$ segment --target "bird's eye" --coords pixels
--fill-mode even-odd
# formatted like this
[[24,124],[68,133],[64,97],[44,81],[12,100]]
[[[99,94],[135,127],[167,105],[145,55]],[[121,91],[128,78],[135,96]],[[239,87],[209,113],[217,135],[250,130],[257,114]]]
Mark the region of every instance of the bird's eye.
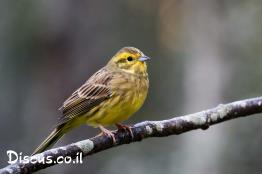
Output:
[[132,61],[134,59],[130,56],[128,57],[127,58],[128,61]]

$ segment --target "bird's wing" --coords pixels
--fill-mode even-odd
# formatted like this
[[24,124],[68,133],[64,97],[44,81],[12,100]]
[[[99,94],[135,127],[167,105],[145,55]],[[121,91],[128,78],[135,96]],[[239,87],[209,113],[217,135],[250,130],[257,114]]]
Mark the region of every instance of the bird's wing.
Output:
[[108,84],[112,77],[111,75],[106,68],[103,68],[96,73],[77,90],[65,101],[60,109],[62,111],[63,115],[61,119],[59,124],[65,123],[66,122],[89,111],[96,106],[107,99],[110,98],[111,94],[110,89],[108,86]]

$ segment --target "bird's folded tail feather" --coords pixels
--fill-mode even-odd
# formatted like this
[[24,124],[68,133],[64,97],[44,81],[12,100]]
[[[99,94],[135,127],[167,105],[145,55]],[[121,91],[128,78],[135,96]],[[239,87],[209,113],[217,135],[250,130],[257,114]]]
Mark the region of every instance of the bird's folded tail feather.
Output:
[[67,132],[66,123],[62,124],[61,124],[56,127],[49,135],[35,150],[32,154],[33,155],[38,154],[36,153],[40,153],[53,146],[63,135]]

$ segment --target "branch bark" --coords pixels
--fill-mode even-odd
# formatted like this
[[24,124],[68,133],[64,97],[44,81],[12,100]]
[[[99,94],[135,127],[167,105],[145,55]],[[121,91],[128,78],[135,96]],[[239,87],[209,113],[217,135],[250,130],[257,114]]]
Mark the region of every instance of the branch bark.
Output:
[[47,157],[55,162],[60,156],[64,157],[68,156],[74,159],[81,153],[83,154],[83,157],[91,155],[113,147],[116,147],[124,144],[128,144],[134,142],[140,141],[146,138],[153,137],[163,137],[171,135],[176,135],[197,129],[201,129],[206,130],[212,125],[229,120],[241,117],[249,116],[253,114],[262,113],[262,97],[258,97],[225,104],[221,104],[214,108],[206,110],[196,113],[183,116],[175,117],[167,120],[155,121],[146,121],[136,124],[131,128],[133,133],[133,139],[128,131],[119,130],[117,131],[113,131],[116,140],[116,144],[113,144],[112,139],[103,135],[97,136],[92,138],[68,145],[48,150],[42,153],[33,156],[30,158],[39,159],[29,163],[25,161],[18,163],[9,165],[2,169],[0,169],[0,174],[26,174],[34,172],[57,164],[58,163],[43,163],[42,159]]

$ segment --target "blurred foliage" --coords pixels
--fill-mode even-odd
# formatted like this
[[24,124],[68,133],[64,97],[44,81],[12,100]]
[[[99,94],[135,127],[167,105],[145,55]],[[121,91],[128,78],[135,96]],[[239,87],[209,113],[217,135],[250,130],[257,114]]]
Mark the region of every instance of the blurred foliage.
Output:
[[[148,98],[143,108],[127,122],[131,124],[143,120],[159,120],[198,111],[212,107],[218,104],[261,95],[262,87],[261,77],[262,73],[262,25],[261,21],[262,9],[262,1],[255,0],[245,1],[228,0],[170,1],[144,0],[110,1],[100,0],[96,1],[50,0],[28,1],[2,0],[0,5],[0,114],[2,119],[0,123],[1,131],[0,161],[1,167],[7,165],[6,151],[10,149],[28,154],[39,144],[54,126],[60,113],[57,109],[63,101],[93,73],[104,65],[115,52],[124,46],[134,46],[139,48],[153,59],[149,64],[150,82],[150,90]],[[257,116],[232,121],[213,127],[206,131],[194,131],[183,135],[164,138],[150,139],[143,142],[112,149],[85,159],[84,165],[61,165],[53,167],[38,173],[82,173],[86,172],[91,173],[177,173],[260,173],[262,154],[260,148],[262,141],[260,132],[262,131],[261,118]],[[58,145],[74,142],[98,134],[97,130],[83,125],[63,138]]]

